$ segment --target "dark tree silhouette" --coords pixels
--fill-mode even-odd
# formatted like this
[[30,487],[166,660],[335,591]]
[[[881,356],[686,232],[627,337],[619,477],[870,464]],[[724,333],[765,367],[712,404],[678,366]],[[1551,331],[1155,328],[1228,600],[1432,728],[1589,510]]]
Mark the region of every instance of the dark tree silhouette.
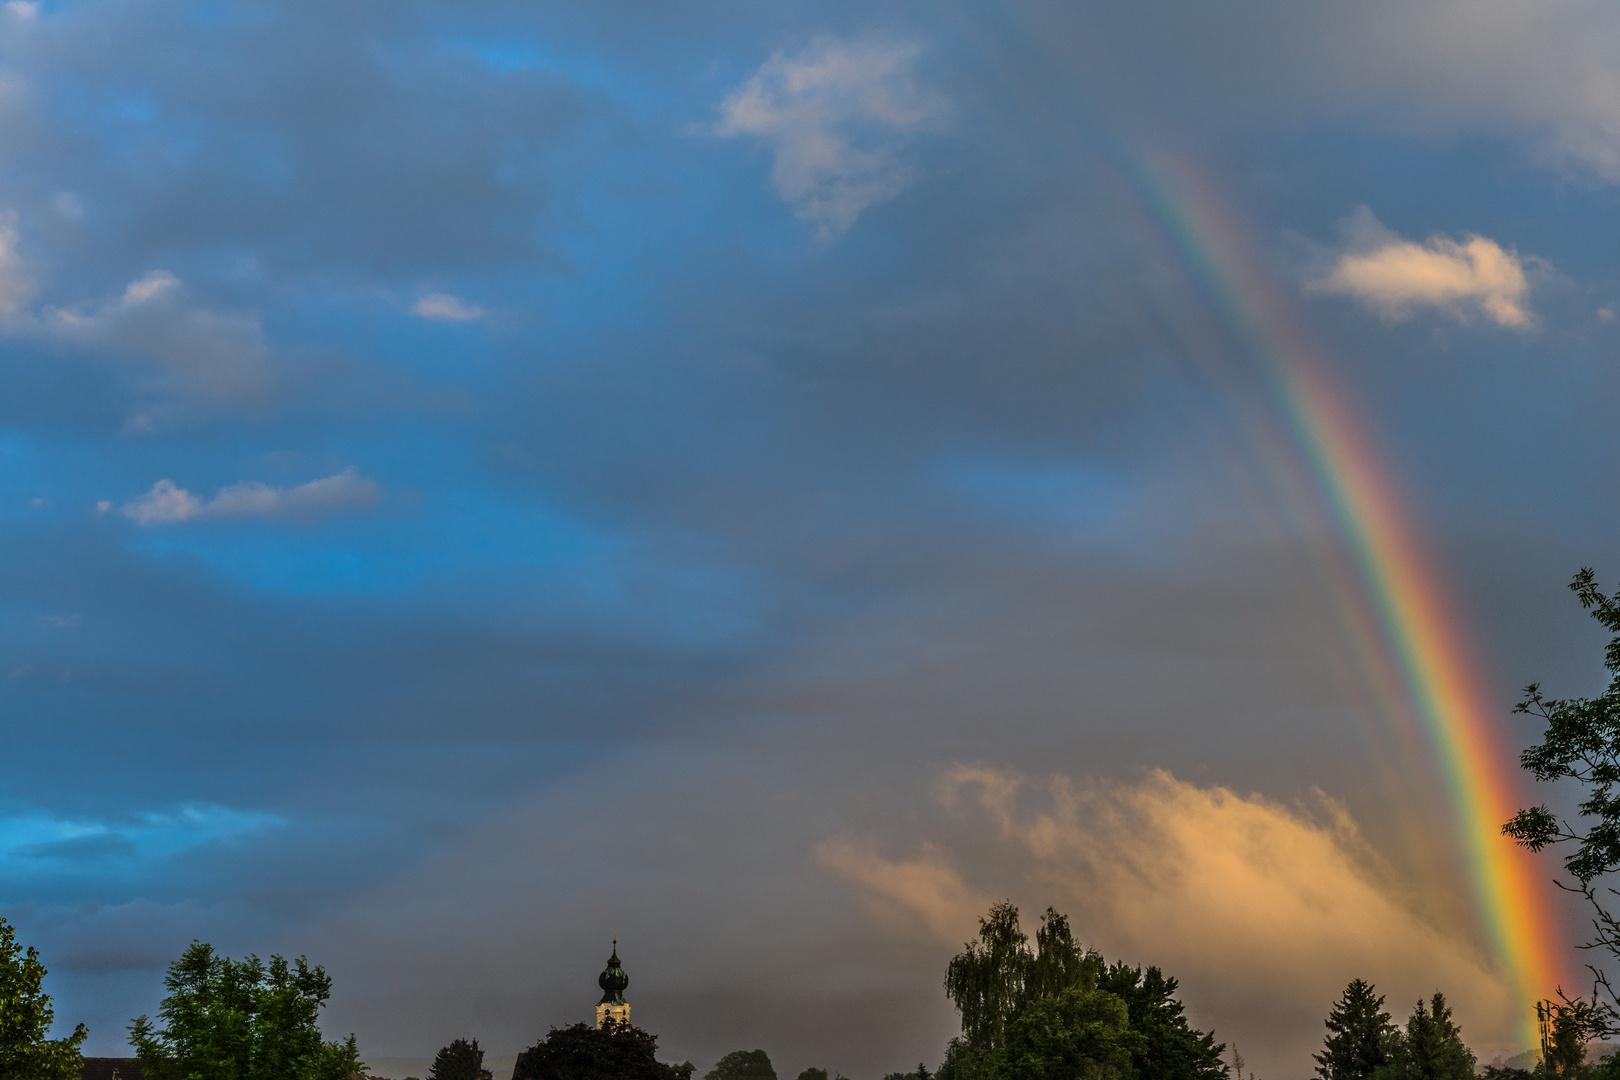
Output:
[[1405,1030],[1390,1040],[1389,1062],[1378,1071],[1378,1080],[1474,1080],[1476,1058],[1461,1040],[1460,1029],[1452,1019],[1452,1013],[1441,992],[1436,991],[1429,1003],[1419,1000],[1407,1022]]
[[562,1029],[552,1028],[544,1040],[519,1054],[512,1080],[690,1080],[691,1066],[668,1066],[656,1061],[657,1037],[634,1026],[610,1021],[599,1029],[580,1023]]
[[428,1080],[493,1080],[492,1073],[483,1068],[484,1051],[480,1048],[476,1039],[470,1040],[459,1038],[439,1050],[429,1072]]
[[[1611,635],[1603,660],[1610,679],[1604,691],[1593,698],[1547,699],[1536,682],[1529,685],[1514,712],[1539,717],[1543,724],[1541,742],[1521,753],[1520,764],[1541,783],[1573,778],[1583,789],[1585,798],[1578,806],[1579,826],[1560,819],[1544,804],[1520,810],[1502,829],[1522,846],[1536,852],[1553,845],[1574,845],[1563,862],[1575,884],[1559,886],[1584,895],[1593,913],[1594,936],[1583,947],[1620,958],[1620,922],[1599,897],[1598,880],[1620,868],[1620,724],[1620,591],[1607,596],[1598,588],[1592,568],[1582,568],[1568,585],[1581,604]],[[1604,970],[1596,964],[1589,965],[1594,981],[1590,998],[1571,998],[1559,987],[1560,1005],[1554,1006],[1554,1023],[1574,1032],[1580,1042],[1620,1033],[1620,1002]]]
[[704,1080],[777,1080],[772,1063],[764,1050],[757,1049],[750,1051],[734,1051],[723,1056],[709,1072],[705,1074]]
[[1385,999],[1377,994],[1373,985],[1356,978],[1347,987],[1340,999],[1333,1006],[1325,1023],[1330,1033],[1321,1052],[1313,1055],[1317,1063],[1316,1071],[1321,1080],[1366,1080],[1388,1061],[1388,1037],[1396,1030],[1383,1006]]

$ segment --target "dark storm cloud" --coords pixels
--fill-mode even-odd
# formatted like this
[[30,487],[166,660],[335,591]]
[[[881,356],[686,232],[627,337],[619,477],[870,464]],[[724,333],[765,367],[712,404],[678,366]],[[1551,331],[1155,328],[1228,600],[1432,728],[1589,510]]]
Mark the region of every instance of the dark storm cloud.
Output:
[[[1036,872],[940,819],[935,786],[956,764],[1137,783],[1150,768],[1287,802],[1321,787],[1415,891],[1459,868],[1445,809],[1423,762],[1396,760],[1312,557],[1327,519],[1285,497],[1249,428],[1269,394],[1175,254],[1134,179],[1138,149],[1167,146],[1196,154],[1243,214],[1350,384],[1457,584],[1502,692],[1547,670],[1582,675],[1561,652],[1588,639],[1557,589],[1573,566],[1612,555],[1610,400],[1617,270],[1591,223],[1612,219],[1610,108],[1579,89],[1610,69],[1606,14],[1499,4],[1492,20],[1443,6],[1088,6],[422,5],[132,5],[9,5],[0,15],[0,209],[11,214],[0,281],[0,684],[9,750],[0,774],[0,903],[56,970],[59,1017],[90,1019],[96,1052],[118,1053],[125,1020],[156,1005],[159,967],[195,936],[239,953],[306,952],[338,976],[331,1030],[357,1030],[368,1054],[424,1054],[463,1033],[505,1053],[583,1012],[607,935],[622,932],[638,1018],[701,1065],[738,1046],[768,1046],[785,1076],[815,1063],[863,1077],[937,1059],[952,1016],[937,987],[950,936],[875,920],[859,891],[815,855],[832,836],[866,837],[891,859],[935,842],[979,893]],[[1413,245],[1472,234],[1552,268],[1512,294],[1534,325],[1499,327],[1467,296],[1449,308],[1406,301],[1398,323],[1289,279],[1304,236],[1329,268],[1350,249],[1335,228],[1360,205]],[[1293,1002],[1220,975],[1239,966],[1216,951],[1187,958],[1194,1014],[1225,1019],[1263,1072],[1301,1070]],[[1450,951],[1474,947],[1469,903],[1441,884],[1423,909]]]

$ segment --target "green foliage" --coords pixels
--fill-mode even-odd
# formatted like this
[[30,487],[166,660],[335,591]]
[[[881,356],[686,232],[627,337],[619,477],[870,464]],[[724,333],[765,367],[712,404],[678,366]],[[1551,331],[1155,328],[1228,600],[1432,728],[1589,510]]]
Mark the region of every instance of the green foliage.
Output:
[[1031,1000],[1007,1028],[1007,1040],[998,1075],[1006,1080],[1128,1080],[1134,1075],[1133,1058],[1140,1037],[1130,1030],[1130,1012],[1124,1000],[1110,992],[1071,986],[1059,993]]
[[[882,1080],[935,1080],[923,1063],[919,1063],[916,1070],[910,1073],[892,1073],[885,1076]],[[822,1071],[822,1080],[825,1080],[826,1073]]]
[[552,1028],[544,1040],[520,1054],[513,1073],[513,1080],[689,1080],[692,1065],[670,1066],[656,1061],[657,1039],[654,1035],[628,1024],[609,1022],[599,1029],[580,1023],[562,1029]]
[[812,1067],[804,1069],[796,1080],[829,1080],[829,1073],[824,1069]]
[[1130,1028],[1137,1038],[1132,1044],[1132,1065],[1137,1080],[1225,1080],[1228,1070],[1221,1057],[1226,1045],[1215,1043],[1213,1034],[1194,1030],[1184,1016],[1184,1005],[1174,997],[1179,983],[1172,977],[1165,977],[1158,967],[1132,968],[1117,964],[1110,966],[1097,982],[1098,988],[1121,998],[1128,1007]]
[[1012,903],[998,902],[980,923],[979,941],[968,943],[947,968],[946,991],[962,1015],[962,1035],[950,1042],[936,1080],[1021,1080],[1026,1076],[1118,1077],[1122,1080],[1225,1080],[1227,1071],[1213,1035],[1191,1029],[1175,996],[1177,983],[1156,968],[1108,967],[1099,953],[1077,944],[1065,916],[1048,907],[1032,951]]
[[[1602,694],[1589,698],[1549,699],[1542,694],[1539,682],[1528,685],[1514,712],[1539,717],[1543,724],[1541,742],[1521,753],[1520,764],[1541,782],[1575,779],[1586,797],[1578,804],[1579,828],[1561,820],[1544,804],[1520,810],[1502,829],[1522,846],[1536,852],[1552,845],[1574,845],[1563,865],[1593,910],[1596,935],[1587,945],[1620,958],[1620,920],[1601,905],[1593,882],[1620,867],[1620,762],[1620,591],[1606,596],[1598,587],[1592,569],[1583,567],[1568,585],[1581,604],[1611,634],[1603,659],[1610,680]],[[1560,987],[1559,996],[1588,1039],[1620,1033],[1620,1004],[1604,972],[1592,966],[1595,984],[1591,1002],[1571,1000]]]
[[710,1071],[705,1074],[704,1080],[778,1080],[766,1051],[757,1049],[752,1051],[734,1051],[723,1056]]
[[1006,1026],[1023,1000],[1025,981],[1030,965],[1027,937],[1020,928],[1017,908],[1008,901],[1000,901],[993,905],[988,915],[980,920],[979,941],[965,943],[964,950],[949,962],[945,980],[946,992],[961,1014],[963,1038],[975,1048],[994,1051],[1004,1047]]
[[1036,936],[1035,952],[1021,928],[1018,909],[1007,900],[995,903],[986,917],[980,920],[979,941],[969,942],[947,967],[945,990],[962,1015],[963,1040],[977,1051],[998,1051],[1005,1045],[1006,1027],[1029,1001],[1057,995],[1069,987],[1092,987],[1105,965],[1099,953],[1082,950],[1072,935],[1066,917],[1048,907]]
[[1388,1061],[1373,1074],[1374,1080],[1474,1080],[1476,1057],[1464,1044],[1443,994],[1436,990],[1430,1003],[1418,1001],[1403,1031],[1393,1031],[1386,1043]]
[[936,1074],[936,1080],[996,1080],[1002,1060],[1002,1052],[972,1045],[964,1038],[958,1037],[948,1043],[944,1060]]
[[1343,995],[1333,1006],[1325,1023],[1331,1034],[1326,1038],[1323,1051],[1314,1055],[1320,1080],[1365,1080],[1388,1062],[1387,1043],[1395,1029],[1383,1007],[1385,998],[1376,994],[1373,985],[1356,978],[1347,987]]
[[47,1037],[54,1017],[51,999],[41,988],[46,971],[33,947],[25,949],[17,943],[14,928],[0,917],[0,1080],[78,1080],[81,1064],[80,1047],[87,1035],[85,1025],[79,1024],[70,1036],[52,1040]]
[[480,1048],[476,1039],[470,1040],[459,1038],[439,1050],[430,1069],[428,1080],[493,1080],[492,1073],[483,1068],[484,1051]]
[[363,1069],[353,1034],[343,1043],[323,1041],[316,1019],[330,996],[331,980],[320,966],[310,967],[303,956],[290,964],[280,956],[272,956],[267,964],[251,954],[241,962],[216,954],[210,945],[194,941],[181,957],[170,965],[164,981],[168,992],[158,1012],[163,1027],[155,1027],[144,1014],[130,1023],[131,1040],[146,1076],[159,1080],[344,1080]]
[[1072,987],[1092,988],[1103,973],[1105,962],[1096,950],[1084,950],[1073,937],[1067,918],[1050,907],[1042,917],[1042,924],[1036,933],[1036,953],[1029,959],[1024,988],[1024,1000],[1033,1000],[1056,995]]

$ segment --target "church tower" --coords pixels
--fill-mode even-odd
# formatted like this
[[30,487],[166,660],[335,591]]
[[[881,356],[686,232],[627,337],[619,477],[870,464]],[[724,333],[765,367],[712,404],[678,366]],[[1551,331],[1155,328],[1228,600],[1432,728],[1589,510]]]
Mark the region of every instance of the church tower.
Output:
[[613,951],[606,968],[599,977],[599,984],[604,994],[596,1007],[597,1025],[600,1030],[609,1020],[628,1025],[630,1018],[630,1006],[624,999],[623,994],[629,983],[628,977],[622,968],[616,952],[616,935],[613,944]]

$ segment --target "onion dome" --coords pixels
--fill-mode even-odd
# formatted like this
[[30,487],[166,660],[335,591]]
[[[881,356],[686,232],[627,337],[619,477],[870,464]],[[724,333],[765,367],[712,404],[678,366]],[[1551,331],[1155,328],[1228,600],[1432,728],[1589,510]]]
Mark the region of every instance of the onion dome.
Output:
[[628,977],[620,965],[620,961],[617,955],[615,936],[612,954],[598,980],[599,984],[603,991],[603,995],[599,1004],[624,1004],[623,994],[629,983]]

